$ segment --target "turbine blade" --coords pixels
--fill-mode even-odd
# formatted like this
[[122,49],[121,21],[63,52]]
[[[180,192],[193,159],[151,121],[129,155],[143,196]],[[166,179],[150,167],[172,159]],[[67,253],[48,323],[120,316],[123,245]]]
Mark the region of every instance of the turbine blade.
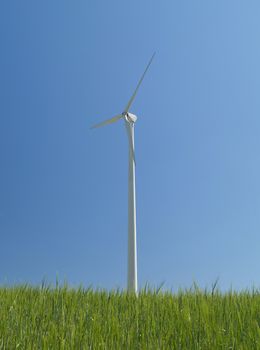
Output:
[[91,127],[91,129],[101,127],[106,125],[111,124],[117,121],[122,118],[123,118],[123,115],[121,114],[119,115],[118,115],[114,117],[104,121],[95,125]]
[[131,154],[131,155],[133,159],[135,164],[136,164],[135,155],[134,147],[134,143],[132,135],[132,130],[131,132],[130,126],[127,121],[125,121],[125,125],[126,125],[127,132],[129,143],[129,147]]
[[130,144],[130,151],[135,164],[136,164],[135,154],[133,142],[132,138],[131,137]]
[[155,55],[155,52],[154,52],[144,72],[140,80],[139,81],[137,86],[135,90],[126,107],[124,111],[125,112],[127,113],[129,110],[133,102],[139,88],[149,67],[151,64]]

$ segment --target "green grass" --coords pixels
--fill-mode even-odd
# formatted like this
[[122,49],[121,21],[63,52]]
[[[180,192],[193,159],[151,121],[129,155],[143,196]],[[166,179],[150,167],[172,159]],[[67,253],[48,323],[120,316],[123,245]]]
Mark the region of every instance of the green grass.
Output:
[[199,290],[196,286],[188,291],[181,291],[175,294],[148,290],[141,292],[138,298],[132,295],[118,291],[111,292],[87,290],[80,288],[76,290],[63,287],[50,288],[45,286],[37,288],[26,286],[0,288],[0,349],[95,349],[112,349],[208,349],[260,349],[260,292],[255,290],[237,293],[233,292],[222,294],[217,291],[210,292]]

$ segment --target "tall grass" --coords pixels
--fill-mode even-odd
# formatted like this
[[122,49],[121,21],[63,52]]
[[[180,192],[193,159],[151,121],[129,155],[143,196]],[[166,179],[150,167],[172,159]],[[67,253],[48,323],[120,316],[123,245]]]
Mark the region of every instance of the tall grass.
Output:
[[65,286],[53,288],[44,286],[37,288],[26,286],[0,288],[0,349],[95,349],[193,349],[260,349],[260,292],[255,290],[237,293],[232,291],[223,294],[215,290],[209,292],[201,290],[195,286],[192,290],[180,291],[175,294],[150,290],[142,290],[138,297],[119,291],[107,292],[80,288],[76,290]]

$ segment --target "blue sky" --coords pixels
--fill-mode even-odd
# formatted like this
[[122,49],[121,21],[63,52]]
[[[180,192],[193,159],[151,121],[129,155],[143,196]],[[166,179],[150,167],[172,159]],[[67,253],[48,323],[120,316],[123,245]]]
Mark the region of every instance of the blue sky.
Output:
[[218,278],[221,289],[259,287],[260,247],[260,101],[259,97],[260,85],[260,5],[258,1],[128,1],[16,1],[0,2],[0,231],[1,243],[0,266],[0,283],[40,283],[44,277],[48,282],[67,280],[69,284],[108,288],[124,288],[126,284],[127,220],[127,138],[123,122],[92,131],[89,126],[121,112],[129,99],[152,53],[156,50],[156,56],[131,109],[139,118],[136,126],[138,271],[139,284],[157,286],[163,281],[166,288],[190,287],[195,280],[201,287],[210,286]]

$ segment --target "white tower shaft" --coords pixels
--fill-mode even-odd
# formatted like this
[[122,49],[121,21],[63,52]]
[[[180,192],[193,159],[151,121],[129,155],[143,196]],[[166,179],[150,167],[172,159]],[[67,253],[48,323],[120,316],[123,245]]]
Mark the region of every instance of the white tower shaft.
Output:
[[136,230],[136,202],[135,179],[135,170],[134,147],[134,123],[125,122],[127,130],[129,137],[129,162],[128,185],[128,281],[127,288],[129,292],[133,292],[137,294],[138,289],[137,282],[137,253]]

